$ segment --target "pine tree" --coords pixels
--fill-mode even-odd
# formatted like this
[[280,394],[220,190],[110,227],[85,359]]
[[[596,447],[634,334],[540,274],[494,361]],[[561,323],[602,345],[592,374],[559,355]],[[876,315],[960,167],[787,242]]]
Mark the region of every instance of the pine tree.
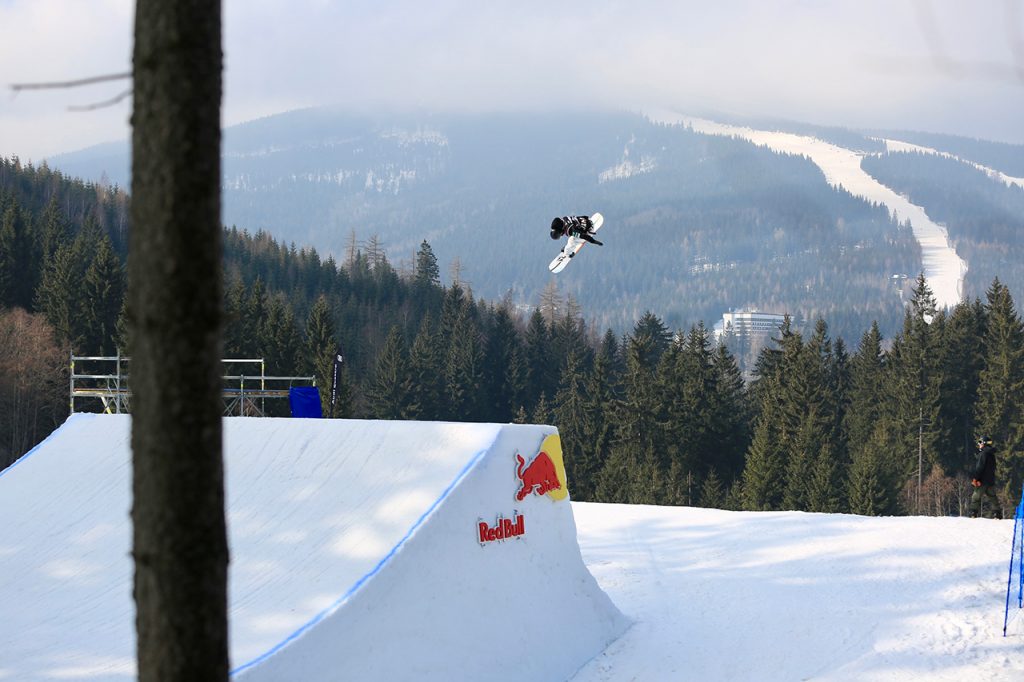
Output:
[[955,306],[945,326],[941,345],[942,401],[940,406],[943,422],[949,425],[949,439],[941,443],[941,457],[944,471],[961,472],[968,463],[973,463],[975,453],[973,445],[977,429],[974,420],[974,407],[980,384],[980,376],[984,361],[986,315],[980,300],[976,299],[972,302],[962,302]]
[[854,450],[853,457],[849,472],[847,494],[850,513],[872,516],[894,514],[897,509],[898,490],[897,481],[892,474],[892,452],[895,444],[884,427],[878,427],[862,445]]
[[486,340],[487,347],[484,371],[485,392],[492,398],[484,416],[485,420],[502,423],[511,421],[516,409],[523,403],[525,386],[524,367],[522,361],[519,338],[507,306],[501,305],[494,313],[491,328]]
[[266,302],[266,313],[265,318],[258,331],[259,345],[262,350],[262,355],[266,360],[269,374],[283,376],[298,374],[299,370],[296,353],[303,343],[298,329],[294,313],[290,305],[282,294],[270,295]]
[[486,398],[482,393],[484,382],[483,366],[484,362],[484,351],[480,332],[468,306],[464,306],[453,327],[443,367],[444,387],[447,414],[447,418],[462,421],[479,421],[482,417],[481,405],[486,403]]
[[655,504],[663,501],[667,465],[658,460],[664,446],[663,429],[664,416],[660,413],[654,375],[655,366],[651,365],[655,341],[648,333],[642,332],[628,340],[626,351],[626,369],[622,382],[623,397],[615,402],[613,413],[616,429],[605,464],[598,477],[596,497],[599,501]]
[[635,452],[645,457],[659,452],[663,444],[661,423],[665,421],[660,411],[653,366],[648,365],[654,355],[655,339],[644,332],[630,339],[627,348],[626,372],[623,378],[623,399],[616,404],[615,420],[618,427],[616,438],[619,443],[635,444]]
[[633,339],[644,335],[652,341],[646,348],[646,355],[639,359],[643,365],[651,369],[657,366],[662,354],[668,349],[672,339],[672,335],[661,319],[647,310],[636,323],[632,335]]
[[373,375],[366,388],[367,408],[372,416],[379,419],[408,419],[419,412],[419,407],[414,402],[413,378],[403,336],[400,328],[396,325],[391,327],[387,338],[383,347],[378,355]]
[[877,322],[873,322],[869,331],[862,336],[860,345],[851,362],[850,389],[850,404],[845,419],[847,431],[852,451],[863,450],[880,417],[885,404],[881,400],[885,378],[884,355],[882,349],[882,337]]
[[33,286],[35,279],[35,260],[32,239],[27,220],[16,202],[12,201],[0,217],[0,308],[9,307],[19,307],[31,312],[33,300]]
[[460,318],[464,315],[469,304],[464,289],[456,282],[446,290],[443,301],[438,332],[440,345],[445,348],[449,347],[455,333],[455,328]]
[[780,508],[785,489],[784,480],[787,464],[786,452],[781,440],[780,417],[780,408],[776,399],[772,399],[772,387],[778,380],[774,377],[761,377],[761,387],[764,396],[753,432],[753,436],[742,475],[742,509],[757,511],[762,510],[774,510]]
[[432,249],[425,239],[423,240],[416,255],[415,268],[415,289],[420,292],[433,291],[440,286],[440,280],[438,263]]
[[[588,455],[585,460],[587,471],[584,475],[589,487],[583,492],[593,497],[580,499],[593,499],[597,501],[597,487],[601,474],[607,463],[616,429],[614,419],[619,388],[616,374],[613,369],[617,362],[617,344],[613,333],[609,331],[600,349],[588,376],[584,394],[586,402],[584,412],[590,416],[582,447],[587,449]],[[606,343],[610,337],[612,343]]]
[[442,390],[442,352],[433,325],[432,319],[428,312],[422,319],[410,352],[410,373],[412,380],[412,397],[411,402],[417,410],[413,418],[429,420],[441,419],[445,416],[440,401]]
[[642,452],[631,445],[625,444],[626,449],[635,451],[633,455],[626,457],[638,462],[637,466],[630,471],[629,498],[629,504],[637,504],[656,505],[667,504],[669,482],[669,472],[662,467],[655,452],[650,450]]
[[722,472],[727,480],[735,480],[742,471],[745,453],[750,444],[751,435],[750,412],[745,383],[737,362],[723,343],[717,347],[713,356],[712,365],[715,376],[716,391],[710,398],[713,402],[717,454],[714,468]]
[[622,356],[621,347],[618,338],[611,329],[607,329],[600,343],[597,353],[597,357],[603,357],[607,360],[609,375],[613,379],[613,383],[624,372],[624,359]]
[[987,292],[984,366],[981,371],[976,410],[976,421],[980,432],[992,438],[999,450],[997,476],[1013,495],[1020,489],[1024,476],[1024,430],[1021,407],[1024,402],[1024,329],[1009,290],[996,278]]
[[670,422],[674,421],[682,428],[676,428],[675,432],[681,446],[680,468],[687,473],[696,472],[702,476],[711,467],[723,467],[720,457],[724,454],[721,448],[721,437],[725,434],[717,412],[719,395],[718,375],[715,368],[711,349],[710,334],[701,322],[689,330],[677,364],[680,375],[677,385],[682,404],[682,410],[668,417]]
[[546,323],[539,309],[535,309],[529,320],[525,336],[524,349],[526,372],[526,385],[525,406],[528,411],[532,410],[541,394],[553,395],[557,388],[556,361],[551,350],[551,336]]
[[224,312],[225,324],[223,344],[223,351],[226,357],[245,357],[245,331],[244,322],[246,291],[244,283],[240,275],[236,275],[227,280],[224,295]]
[[590,416],[587,411],[588,403],[584,386],[586,377],[581,367],[582,362],[579,351],[572,351],[569,356],[567,367],[561,376],[561,385],[555,397],[553,412],[554,421],[559,430],[566,469],[575,499],[585,500],[589,499],[593,486],[594,466],[591,453],[588,448],[588,436],[593,430]]
[[532,414],[531,422],[535,424],[551,424],[555,421],[552,408],[548,401],[545,392],[540,395]]
[[784,347],[783,377],[786,388],[784,395],[784,409],[790,417],[791,430],[786,438],[791,444],[787,475],[787,486],[783,504],[786,509],[821,511],[837,509],[842,497],[839,482],[844,464],[844,446],[840,428],[841,418],[840,405],[846,401],[839,388],[841,381],[824,319],[818,318],[812,335],[801,348],[797,342],[799,336],[795,334],[793,349],[797,356],[790,356]]
[[801,422],[797,430],[789,440],[789,450],[785,476],[786,483],[782,501],[782,508],[788,510],[806,511],[810,509],[810,491],[814,466],[821,446],[820,433],[816,423],[817,408],[811,405],[808,415]]
[[242,357],[250,358],[265,357],[265,349],[260,346],[260,329],[266,324],[267,308],[267,290],[261,277],[257,277],[243,298],[241,313],[241,349]]
[[[315,375],[318,387],[330,387],[332,384],[335,353],[338,346],[330,310],[326,297],[322,295],[315,300],[307,319],[303,363],[304,371]],[[324,415],[330,414],[330,398],[329,391],[321,390],[321,401]]]
[[592,361],[592,352],[586,340],[586,325],[579,313],[579,309],[568,296],[565,313],[551,326],[551,351],[556,378],[555,382],[557,386],[559,376],[565,369],[570,354],[574,352],[578,353],[581,369],[585,369],[589,367]]
[[699,499],[701,507],[710,508],[724,508],[726,493],[722,482],[713,466],[709,470],[701,486]]
[[84,302],[87,307],[83,343],[88,354],[111,355],[116,352],[116,328],[123,302],[125,290],[124,270],[107,236],[103,234],[98,241],[92,260],[85,272],[82,285]]
[[53,258],[46,264],[36,296],[35,308],[45,315],[59,339],[69,342],[73,351],[83,351],[84,334],[82,329],[80,312],[84,304],[81,283],[84,275],[73,244],[66,243],[59,246]]
[[50,198],[41,218],[41,226],[39,230],[41,260],[44,264],[54,257],[58,248],[62,245],[72,241],[72,233],[66,217],[58,207],[56,194]]
[[437,259],[428,243],[423,240],[415,256],[412,295],[417,307],[416,313],[420,315],[429,310],[434,310],[440,303],[442,297],[439,270]]
[[898,443],[893,454],[901,466],[904,481],[922,474],[919,457],[925,472],[939,462],[939,443],[943,441],[943,425],[939,411],[941,382],[938,326],[943,318],[937,313],[934,298],[924,276],[920,275],[914,288],[910,309],[906,313],[902,332],[894,341],[889,355],[892,380],[888,381],[887,391],[892,400],[890,411]]
[[635,454],[620,446],[613,446],[610,450],[609,455],[598,474],[594,494],[594,501],[604,503],[627,503],[631,501],[632,472],[638,467],[635,461]]
[[835,513],[844,511],[847,505],[846,494],[846,473],[844,463],[840,457],[836,455],[833,443],[826,442],[819,447],[811,467],[811,477],[807,491],[807,509],[812,512]]

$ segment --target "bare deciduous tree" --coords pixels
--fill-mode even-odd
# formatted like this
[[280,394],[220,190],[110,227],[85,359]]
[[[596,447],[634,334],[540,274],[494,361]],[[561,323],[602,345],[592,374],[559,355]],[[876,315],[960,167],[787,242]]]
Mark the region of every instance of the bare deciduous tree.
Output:
[[0,312],[0,469],[4,468],[54,429],[67,414],[67,366],[69,355],[66,349],[59,346],[53,329],[42,315],[32,315],[18,308]]

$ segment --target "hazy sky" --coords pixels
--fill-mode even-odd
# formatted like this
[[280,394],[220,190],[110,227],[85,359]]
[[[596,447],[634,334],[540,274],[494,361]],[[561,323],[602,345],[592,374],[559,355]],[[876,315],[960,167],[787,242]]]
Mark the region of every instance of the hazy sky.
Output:
[[[918,129],[1024,143],[1024,0],[637,0],[606,2],[599,0],[398,0],[224,0],[225,58],[225,125],[304,106],[331,104],[364,111],[386,109],[489,110],[553,108],[712,108],[738,114],[767,115],[829,125]],[[128,136],[130,101],[88,112],[69,112],[67,108],[111,99],[128,88],[128,81],[63,91],[10,93],[11,83],[66,80],[130,70],[133,3],[129,0],[0,0],[0,155],[34,159]]]

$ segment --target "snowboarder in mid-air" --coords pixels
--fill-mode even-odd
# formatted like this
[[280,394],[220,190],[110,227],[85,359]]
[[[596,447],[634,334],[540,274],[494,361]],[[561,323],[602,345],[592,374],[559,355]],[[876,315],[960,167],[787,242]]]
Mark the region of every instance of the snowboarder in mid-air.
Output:
[[551,224],[550,235],[552,239],[557,240],[564,236],[569,237],[560,252],[548,266],[550,271],[556,274],[562,271],[568,263],[588,242],[598,245],[604,245],[593,236],[603,226],[604,218],[600,213],[596,212],[589,216],[574,216],[556,217]]
[[574,236],[600,246],[604,244],[592,236],[593,222],[589,216],[566,216],[554,218],[551,224],[550,235],[553,240],[557,240],[564,236]]
[[991,508],[991,513],[994,518],[1001,519],[1002,515],[1000,504],[995,491],[995,471],[996,465],[992,438],[988,436],[983,436],[978,439],[978,454],[975,466],[972,472],[972,484],[974,488],[970,503],[970,518],[977,518],[980,512],[983,496],[989,500]]

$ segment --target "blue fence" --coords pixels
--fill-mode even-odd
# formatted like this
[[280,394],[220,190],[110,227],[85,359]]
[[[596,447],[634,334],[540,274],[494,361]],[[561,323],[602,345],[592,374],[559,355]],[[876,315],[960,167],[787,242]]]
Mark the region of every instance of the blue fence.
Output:
[[1006,636],[1011,610],[1011,604],[1015,604],[1018,611],[1024,606],[1024,490],[1022,490],[1021,500],[1016,508],[1011,553],[1009,565],[1006,604],[1004,619],[1003,635]]

